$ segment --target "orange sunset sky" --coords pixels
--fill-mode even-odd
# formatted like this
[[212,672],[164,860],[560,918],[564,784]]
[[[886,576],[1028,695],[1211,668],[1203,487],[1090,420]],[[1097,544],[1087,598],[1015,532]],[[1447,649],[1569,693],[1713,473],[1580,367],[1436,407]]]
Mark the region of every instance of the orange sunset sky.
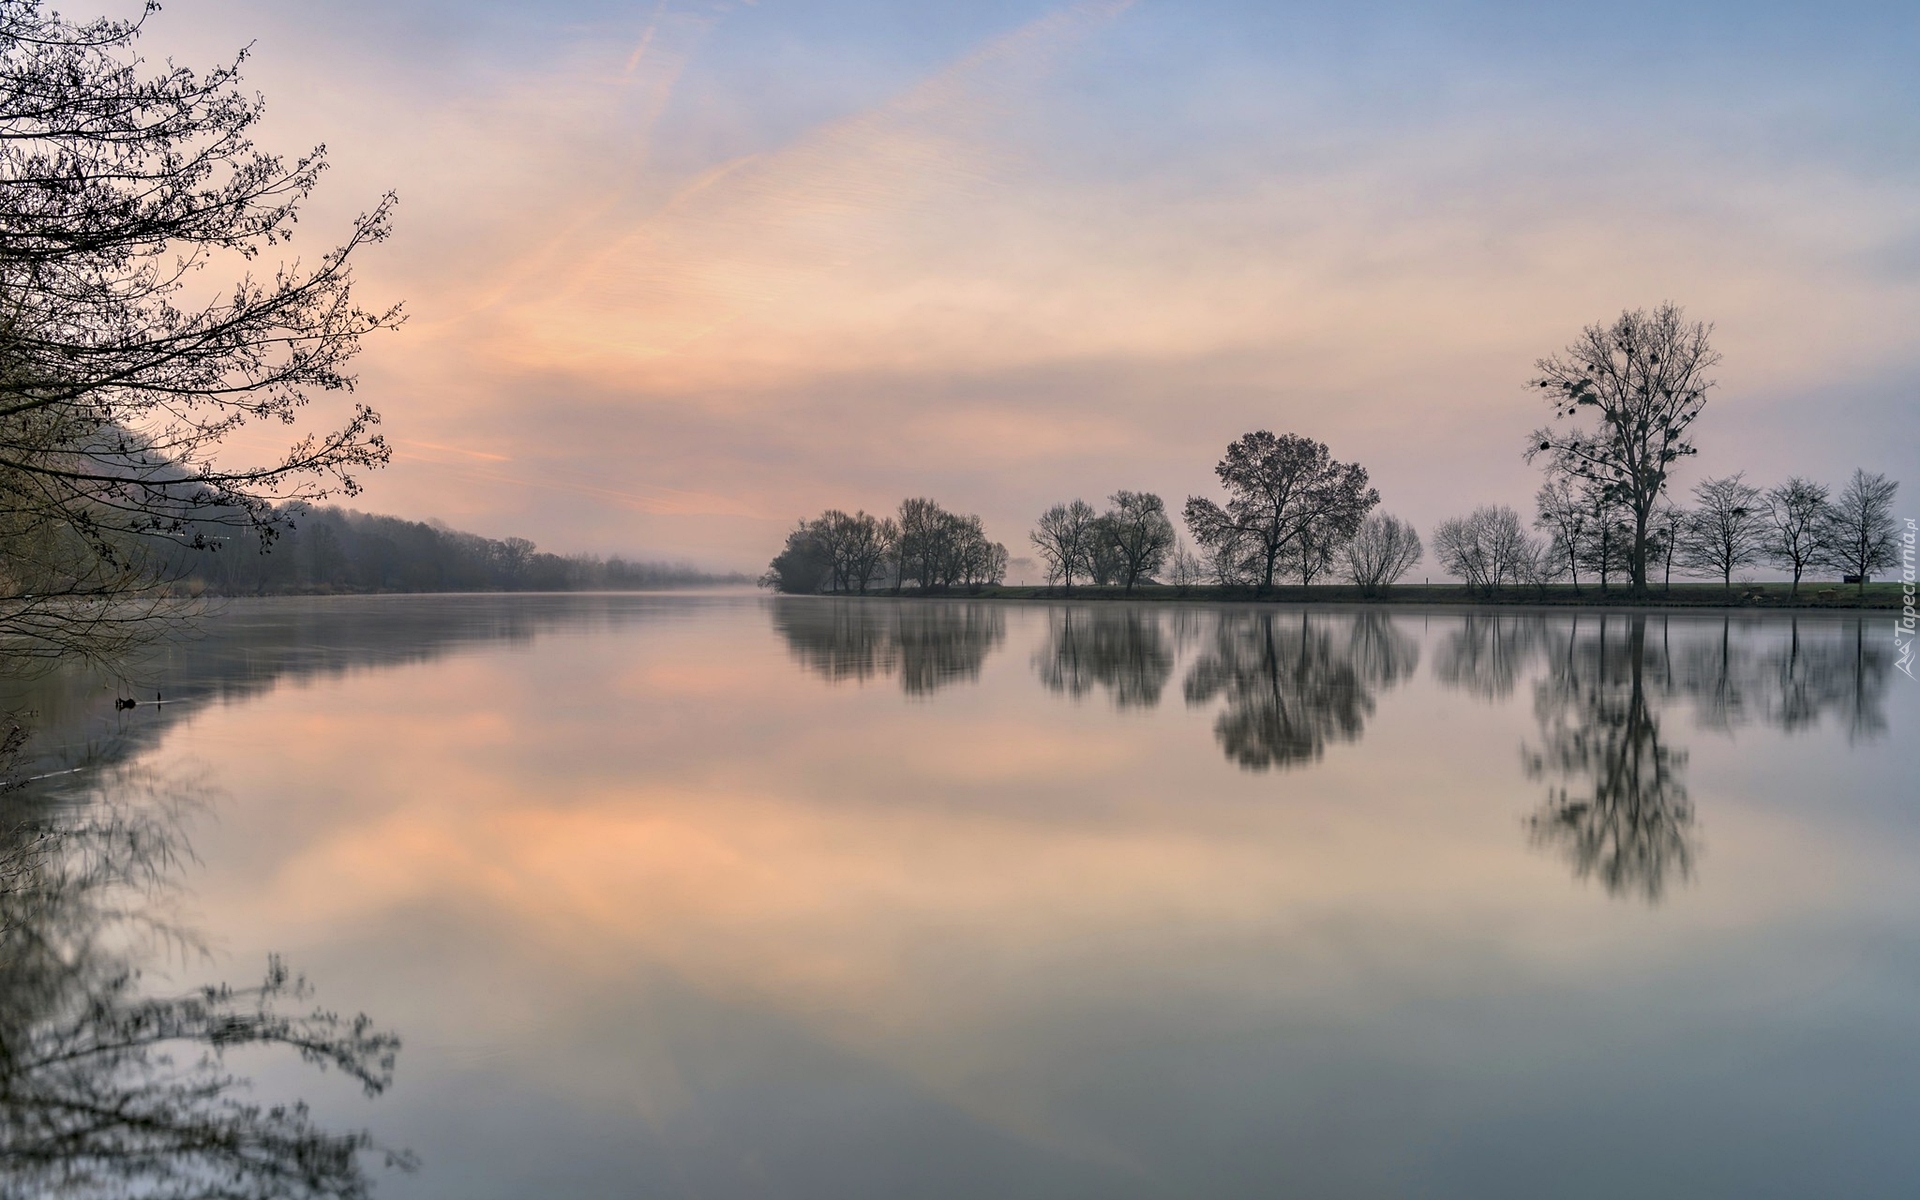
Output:
[[1763,486],[1796,472],[1838,483],[1857,465],[1920,485],[1920,72],[1920,17],[1910,5],[1689,5],[1081,3],[505,3],[176,0],[149,22],[143,53],[204,65],[253,42],[248,79],[270,102],[261,143],[289,153],[324,140],[335,165],[306,214],[295,251],[316,255],[388,187],[401,195],[395,237],[359,263],[364,298],[406,302],[409,324],[367,345],[360,395],[382,411],[396,457],[355,506],[573,550],[641,554],[760,569],[795,518],[832,506],[889,509],[910,494],[976,513],[1019,556],[1034,515],[1053,501],[1142,487],[1179,501],[1212,485],[1211,466],[1228,440],[1254,427],[1309,434],[1369,468],[1389,510],[1421,526],[1484,501],[1528,506],[1536,479],[1518,452],[1545,409],[1522,388],[1533,360],[1622,309],[1673,300],[1714,325],[1725,362],[1685,480],[1742,469]]

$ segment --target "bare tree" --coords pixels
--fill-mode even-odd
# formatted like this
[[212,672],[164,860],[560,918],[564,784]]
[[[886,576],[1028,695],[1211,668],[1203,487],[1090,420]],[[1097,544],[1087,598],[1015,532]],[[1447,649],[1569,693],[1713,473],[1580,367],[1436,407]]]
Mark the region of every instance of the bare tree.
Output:
[[863,595],[875,581],[883,577],[887,560],[898,537],[898,528],[891,518],[874,518],[860,510],[855,515],[845,537],[842,552],[846,579]]
[[810,524],[815,540],[831,562],[834,590],[866,593],[873,580],[881,574],[895,534],[894,522],[877,518],[862,511],[850,515],[841,510],[831,508]]
[[1089,529],[1088,540],[1088,562],[1091,581],[1096,586],[1107,586],[1117,583],[1124,573],[1112,513],[1096,516]]
[[1184,545],[1176,545],[1166,565],[1170,582],[1183,591],[1203,582],[1207,576],[1207,565]]
[[[1609,591],[1615,575],[1629,574],[1634,525],[1624,505],[1609,496],[1606,489],[1589,484],[1580,489],[1587,506],[1587,532],[1579,551],[1580,562],[1598,579],[1602,593]],[[1653,545],[1650,534],[1648,544]]]
[[1328,517],[1305,523],[1288,556],[1303,586],[1311,586],[1314,580],[1334,569],[1341,550],[1351,539],[1356,530]]
[[10,567],[0,605],[0,638],[39,644],[114,616],[125,597],[164,580],[179,551],[217,550],[231,529],[267,541],[290,521],[289,503],[357,492],[357,474],[389,459],[373,410],[357,404],[338,426],[294,433],[285,453],[255,464],[235,461],[236,434],[259,426],[294,425],[312,398],[354,387],[348,365],[365,334],[400,324],[398,308],[363,309],[353,298],[350,259],[388,234],[392,196],[382,198],[331,251],[258,274],[244,269],[211,286],[203,272],[246,263],[285,244],[326,162],[319,148],[290,163],[250,143],[264,103],[241,88],[241,56],[204,74],[169,64],[155,72],[134,50],[145,20],[74,23],[30,0],[0,0],[0,529]]
[[1796,595],[1804,572],[1821,561],[1824,549],[1823,538],[1830,526],[1828,487],[1796,476],[1766,492],[1767,514],[1770,528],[1766,532],[1765,554],[1776,565],[1792,572],[1791,594]]
[[1200,544],[1205,573],[1220,587],[1244,586],[1255,577],[1249,575],[1249,554],[1246,549],[1247,538],[1237,531],[1228,528],[1217,530],[1214,542]]
[[1346,576],[1366,594],[1374,595],[1395,582],[1424,556],[1424,548],[1412,524],[1390,515],[1377,513],[1366,517],[1354,536],[1341,550]]
[[[1598,578],[1602,592],[1608,591],[1613,576],[1627,569],[1632,539],[1632,526],[1624,505],[1611,498],[1606,488],[1562,471],[1553,471],[1536,495],[1536,516],[1532,525],[1548,534],[1548,542],[1542,551],[1555,559],[1555,566],[1545,573],[1553,579],[1568,576],[1577,595],[1580,590],[1579,578],[1582,567]],[[1672,507],[1664,501],[1649,524],[1647,553],[1664,553],[1670,544],[1666,539],[1671,530],[1660,524]]]
[[1682,564],[1693,570],[1717,574],[1729,590],[1734,572],[1761,560],[1769,518],[1760,490],[1743,483],[1741,472],[1729,477],[1704,480],[1691,490],[1695,503],[1682,529],[1679,548]]
[[1224,507],[1204,497],[1190,496],[1182,514],[1193,537],[1203,548],[1233,546],[1242,553],[1243,568],[1258,577],[1264,589],[1272,586],[1276,569],[1290,555],[1303,555],[1302,542],[1336,545],[1351,536],[1379,499],[1362,467],[1332,460],[1325,444],[1293,434],[1277,436],[1265,430],[1248,433],[1230,445],[1215,471],[1231,496]]
[[1137,582],[1150,579],[1160,569],[1175,541],[1175,531],[1160,497],[1155,494],[1122,490],[1109,497],[1112,507],[1101,519],[1096,531],[1114,560],[1117,579],[1131,592]]
[[840,591],[848,590],[846,572],[844,539],[850,534],[848,514],[836,509],[830,509],[814,520],[802,522],[800,528],[806,531],[827,568],[827,575],[821,590]]
[[1657,554],[1663,564],[1663,591],[1670,591],[1672,571],[1676,552],[1688,518],[1686,511],[1672,501],[1670,497],[1662,497],[1649,523],[1648,549],[1650,554]]
[[1856,469],[1848,484],[1832,504],[1823,527],[1824,553],[1827,564],[1848,576],[1855,576],[1860,593],[1874,572],[1898,562],[1898,534],[1892,507],[1899,484],[1883,475]]
[[1591,506],[1581,492],[1573,476],[1553,471],[1536,494],[1536,516],[1532,527],[1546,531],[1550,540],[1550,548],[1563,560],[1576,596],[1579,592],[1579,568],[1587,538],[1592,530]]
[[902,502],[897,520],[898,534],[894,542],[893,564],[896,593],[910,581],[916,582],[923,591],[938,585],[941,569],[942,519],[946,511],[929,498],[909,498]]
[[957,584],[970,587],[1001,582],[1004,578],[1008,562],[1008,553],[1004,545],[993,542],[985,535],[981,518],[976,515],[949,514],[944,528],[947,538],[942,585],[949,587]]
[[1540,553],[1522,527],[1516,512],[1509,506],[1483,506],[1464,518],[1453,518],[1442,522],[1434,532],[1435,551],[1443,568],[1462,579],[1470,589],[1488,597],[1504,586],[1531,581]]
[[1569,573],[1569,563],[1552,541],[1527,538],[1519,555],[1516,570],[1516,582],[1534,587],[1539,596],[1544,599],[1547,587]]
[[1042,515],[1029,537],[1048,569],[1048,581],[1061,580],[1070,594],[1075,574],[1092,575],[1092,543],[1096,516],[1093,509],[1081,499],[1065,504],[1056,504]]
[[1714,383],[1705,375],[1721,358],[1709,345],[1710,325],[1684,322],[1681,308],[1667,303],[1650,314],[1642,310],[1624,313],[1610,326],[1592,325],[1561,355],[1538,360],[1532,385],[1548,393],[1555,421],[1577,421],[1591,409],[1597,424],[1537,428],[1528,442],[1527,461],[1546,453],[1553,470],[1596,484],[1606,500],[1621,503],[1629,515],[1631,538],[1626,558],[1633,592],[1646,592],[1649,524],[1675,461],[1697,452],[1688,432]]
[[787,544],[760,582],[784,592],[855,591],[863,594],[891,571],[896,594],[910,582],[925,592],[1001,581],[1008,562],[1005,547],[986,538],[979,516],[952,513],[931,499],[915,498],[902,502],[898,521],[833,509],[810,521],[801,521],[789,535]]

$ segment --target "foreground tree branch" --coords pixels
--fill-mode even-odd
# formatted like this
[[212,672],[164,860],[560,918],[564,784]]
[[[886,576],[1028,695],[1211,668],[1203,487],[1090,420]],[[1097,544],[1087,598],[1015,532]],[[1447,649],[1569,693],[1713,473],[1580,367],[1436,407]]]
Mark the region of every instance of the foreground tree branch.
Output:
[[[394,198],[387,194],[354,222],[343,242],[310,260],[292,259],[262,272],[255,264],[291,240],[301,207],[326,166],[324,146],[291,161],[256,148],[250,138],[264,102],[240,89],[245,52],[209,72],[145,63],[135,48],[153,4],[139,20],[75,22],[42,9],[37,0],[0,0],[0,553],[0,640],[10,652],[90,649],[93,629],[139,630],[139,609],[123,603],[167,580],[182,550],[216,551],[230,529],[269,545],[299,503],[357,493],[360,474],[389,461],[374,409],[357,403],[338,425],[299,429],[312,400],[355,386],[349,367],[364,335],[400,324],[398,307],[365,307],[354,298],[351,262],[359,251],[388,237]],[[262,423],[292,428],[289,450],[262,463],[233,462],[233,436]]]

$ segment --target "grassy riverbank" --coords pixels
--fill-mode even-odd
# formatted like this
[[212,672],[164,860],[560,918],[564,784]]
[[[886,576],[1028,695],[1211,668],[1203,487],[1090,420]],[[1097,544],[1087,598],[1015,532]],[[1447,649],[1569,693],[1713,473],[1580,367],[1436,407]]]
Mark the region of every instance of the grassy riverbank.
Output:
[[983,599],[1107,601],[1122,600],[1429,605],[1594,606],[1834,610],[1898,610],[1904,601],[1899,582],[1872,583],[1862,591],[1854,586],[1803,582],[1796,598],[1784,583],[1736,584],[1731,590],[1716,584],[1679,583],[1636,598],[1620,587],[1603,591],[1589,584],[1576,590],[1569,584],[1503,589],[1490,596],[1458,584],[1401,584],[1369,596],[1353,585],[1277,586],[1268,590],[1246,587],[1143,585],[1130,590],[1120,587],[1075,586],[1070,592],[1060,587],[998,585],[931,594]]

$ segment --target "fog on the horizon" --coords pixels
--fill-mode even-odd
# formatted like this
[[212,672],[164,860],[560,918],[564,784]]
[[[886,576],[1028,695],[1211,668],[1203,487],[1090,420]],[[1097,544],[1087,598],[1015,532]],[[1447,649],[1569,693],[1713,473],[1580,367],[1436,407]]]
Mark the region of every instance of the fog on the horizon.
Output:
[[383,412],[397,456],[354,505],[567,550],[628,551],[751,570],[764,564],[794,519],[830,505],[884,510],[916,494],[974,513],[1018,555],[1035,514],[1057,500],[1143,487],[1178,501],[1213,484],[1210,468],[1229,439],[1255,427],[1304,433],[1369,467],[1387,509],[1421,525],[1485,502],[1527,505],[1537,481],[1518,451],[1545,408],[1521,387],[1535,358],[1561,348],[1584,324],[1671,299],[1714,326],[1725,362],[1682,482],[1741,469],[1763,486],[1796,472],[1838,483],[1857,465],[1920,487],[1913,423],[1920,380],[1920,10],[1901,4],[1620,6],[1080,3],[497,3],[178,0],[150,20],[144,53],[202,65],[253,41],[249,80],[271,105],[263,142],[288,153],[325,140],[335,164],[301,228],[313,254],[389,186],[402,195],[396,237],[359,265],[367,298],[405,300],[412,320],[364,354],[360,394]]

